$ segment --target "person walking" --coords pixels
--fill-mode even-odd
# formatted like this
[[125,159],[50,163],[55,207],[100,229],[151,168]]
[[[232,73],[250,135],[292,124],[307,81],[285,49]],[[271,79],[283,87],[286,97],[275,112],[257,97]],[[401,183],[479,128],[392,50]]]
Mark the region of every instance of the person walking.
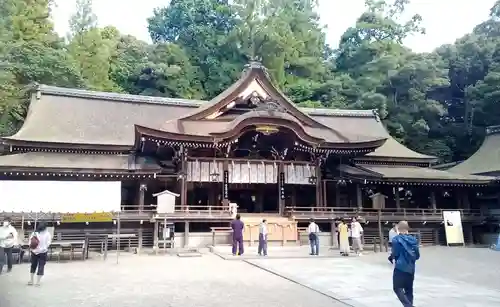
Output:
[[[45,267],[47,259],[47,253],[52,241],[51,235],[47,228],[46,224],[43,222],[39,222],[34,233],[30,236],[31,261],[30,274],[30,280],[27,285],[31,285],[40,286],[40,282],[45,273]],[[36,275],[36,282],[35,279],[35,273]]]
[[267,256],[267,239],[268,235],[267,220],[263,219],[259,226],[259,240],[258,251],[258,255],[262,255]]
[[394,237],[392,241],[392,248],[391,257],[395,262],[393,274],[393,290],[404,307],[414,307],[413,303],[414,301],[413,287],[415,274],[415,268],[416,262],[420,257],[418,242],[416,238],[408,233],[409,231],[409,225],[405,220],[398,223],[397,227],[399,234]]
[[[388,235],[388,245],[391,249],[392,247],[392,240],[398,235],[397,226],[395,223],[393,223]],[[392,264],[393,259],[392,258],[392,253],[393,252],[389,251],[389,255],[388,259]]]
[[314,219],[311,219],[308,228],[308,234],[310,243],[311,251],[310,255],[319,255],[319,234],[320,230],[318,225],[315,223]]
[[345,219],[342,219],[338,227],[339,235],[339,240],[340,254],[343,256],[349,256],[350,249],[349,240],[349,230],[347,225],[344,220]]
[[231,223],[231,227],[233,232],[232,243],[232,253],[234,256],[237,255],[243,255],[244,251],[243,242],[243,238],[244,224],[241,220],[241,216],[238,214],[236,214],[236,218]]
[[358,221],[356,217],[352,218],[351,228],[352,244],[354,253],[359,256],[360,256],[363,249],[362,243],[362,239],[363,229],[361,225]]
[[13,265],[13,249],[16,244],[17,246],[18,239],[18,235],[16,230],[11,224],[11,220],[9,217],[5,217],[2,224],[0,228],[0,275],[3,271],[3,267],[6,263],[7,267],[7,272],[11,272]]

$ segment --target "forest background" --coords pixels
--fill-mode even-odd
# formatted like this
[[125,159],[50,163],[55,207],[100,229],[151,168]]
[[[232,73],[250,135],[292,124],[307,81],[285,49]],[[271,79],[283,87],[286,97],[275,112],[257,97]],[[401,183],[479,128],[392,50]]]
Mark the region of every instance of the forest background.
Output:
[[153,44],[143,42],[130,35],[123,35],[114,27],[98,27],[91,0],[77,0],[75,11],[69,22],[70,32],[67,37],[59,37],[54,30],[51,18],[52,0],[2,0],[0,4],[0,135],[12,135],[22,124],[28,108],[28,93],[32,83],[143,95],[197,99],[210,99],[226,88],[239,77],[244,65],[251,60],[259,60],[267,67],[275,83],[299,106],[322,108],[376,109],[389,131],[397,140],[416,151],[437,156],[444,162],[463,160],[472,154],[484,139],[485,127],[500,124],[500,0],[491,8],[490,18],[451,45],[444,45],[429,53],[415,53],[401,44],[407,36],[426,32],[421,26],[422,16],[416,15],[405,21],[401,17],[410,0],[366,0],[366,9],[354,26],[345,31],[336,50],[325,42],[325,29],[320,23],[315,0],[171,0],[168,6],[156,9],[147,22]]

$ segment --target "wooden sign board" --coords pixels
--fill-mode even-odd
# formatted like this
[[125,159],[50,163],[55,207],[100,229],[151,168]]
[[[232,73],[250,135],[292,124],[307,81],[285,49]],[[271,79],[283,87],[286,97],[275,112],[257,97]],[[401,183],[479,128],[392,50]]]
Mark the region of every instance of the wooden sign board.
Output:
[[113,214],[111,213],[76,213],[74,214],[63,214],[61,218],[61,222],[64,223],[75,223],[96,222],[111,222],[113,219]]

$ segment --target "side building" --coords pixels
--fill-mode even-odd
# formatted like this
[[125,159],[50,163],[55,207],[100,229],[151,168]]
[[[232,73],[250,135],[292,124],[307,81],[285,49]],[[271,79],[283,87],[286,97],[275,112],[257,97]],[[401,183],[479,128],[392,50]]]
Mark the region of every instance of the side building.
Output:
[[[494,177],[455,173],[429,168],[438,159],[409,150],[391,137],[374,111],[299,108],[272,84],[265,68],[255,61],[246,67],[238,81],[211,101],[202,101],[96,92],[40,85],[33,93],[28,115],[23,126],[15,135],[3,138],[4,155],[0,157],[0,180],[45,181],[120,181],[122,189],[122,233],[137,234],[137,244],[148,246],[158,243],[161,224],[167,221],[174,224],[177,246],[197,246],[227,240],[227,233],[218,233],[233,217],[235,205],[249,229],[246,239],[252,242],[256,224],[264,217],[278,229],[271,240],[286,242],[300,239],[301,228],[313,217],[329,237],[335,218],[361,216],[367,223],[367,241],[380,234],[375,223],[380,219],[384,226],[402,219],[409,220],[425,241],[438,243],[443,209],[461,209],[465,227],[472,230],[472,225],[483,221],[480,212],[474,205],[477,193],[494,183]],[[62,237],[87,233],[116,231],[112,223],[63,224],[57,227]],[[174,213],[157,213],[155,195],[167,190],[178,194]],[[51,218],[55,223],[61,218],[53,214]]]

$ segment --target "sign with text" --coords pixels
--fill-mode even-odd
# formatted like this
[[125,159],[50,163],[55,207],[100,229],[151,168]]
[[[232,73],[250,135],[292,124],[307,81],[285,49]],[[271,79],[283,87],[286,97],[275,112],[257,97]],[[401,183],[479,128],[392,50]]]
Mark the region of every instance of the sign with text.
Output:
[[111,222],[113,219],[113,214],[111,213],[77,213],[75,214],[63,214],[61,218],[61,222],[64,223],[76,223],[97,222]]
[[228,169],[223,172],[223,199],[227,199],[229,198],[228,195],[229,173]]
[[279,177],[280,199],[283,200],[285,199],[285,176],[284,172],[280,172]]
[[443,211],[443,216],[447,245],[464,244],[464,237],[460,211]]

